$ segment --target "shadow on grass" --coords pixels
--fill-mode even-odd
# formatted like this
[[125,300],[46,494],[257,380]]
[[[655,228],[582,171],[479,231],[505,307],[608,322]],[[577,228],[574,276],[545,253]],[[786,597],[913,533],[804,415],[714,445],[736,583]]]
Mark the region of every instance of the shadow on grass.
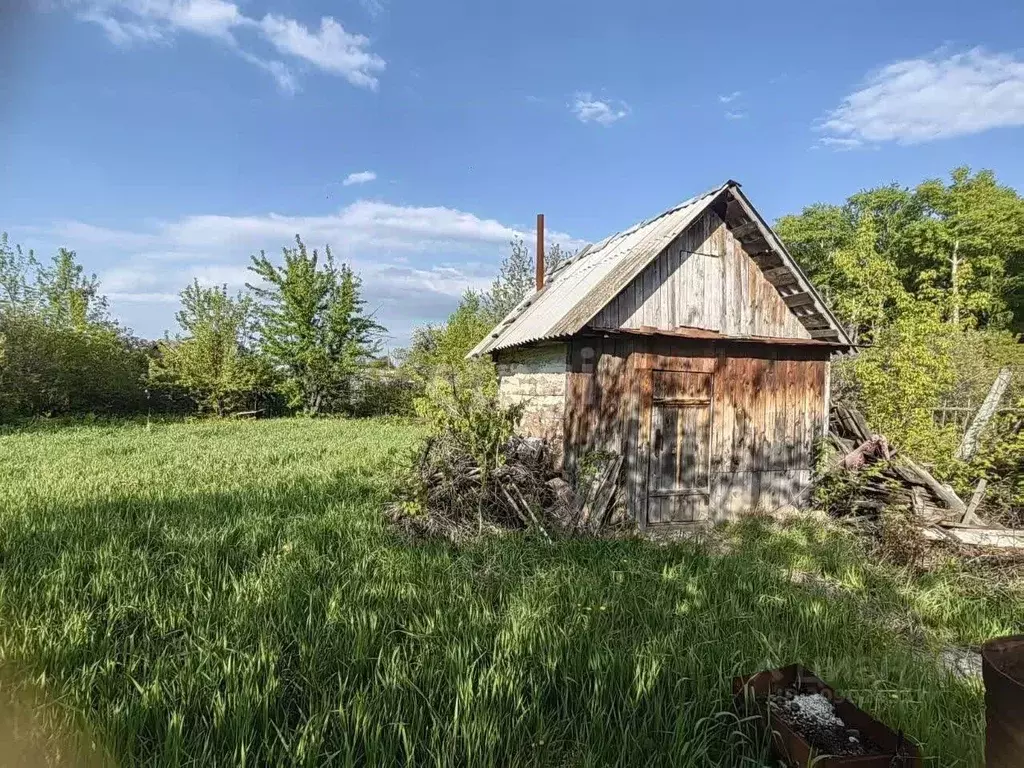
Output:
[[947,676],[900,637],[870,618],[865,595],[846,589],[832,594],[792,580],[790,572],[813,561],[837,573],[848,557],[815,532],[777,532],[754,525],[738,527],[731,551],[715,555],[693,542],[663,546],[640,540],[564,540],[551,545],[528,535],[492,537],[458,547],[436,542],[411,543],[393,534],[381,516],[382,487],[365,473],[338,473],[327,482],[298,481],[222,493],[99,500],[68,509],[49,505],[28,509],[0,529],[0,647],[5,658],[18,658],[93,726],[108,749],[124,763],[320,763],[396,764],[756,765],[765,758],[763,739],[729,713],[731,676],[800,660],[894,727],[905,729],[948,765],[974,765],[980,755],[981,719],[979,690]]
[[178,424],[197,420],[194,415],[178,414],[166,414],[122,416],[99,416],[91,415],[48,417],[22,417],[0,422],[0,437],[19,434],[56,434],[69,431],[77,431],[90,428],[113,429],[151,425]]

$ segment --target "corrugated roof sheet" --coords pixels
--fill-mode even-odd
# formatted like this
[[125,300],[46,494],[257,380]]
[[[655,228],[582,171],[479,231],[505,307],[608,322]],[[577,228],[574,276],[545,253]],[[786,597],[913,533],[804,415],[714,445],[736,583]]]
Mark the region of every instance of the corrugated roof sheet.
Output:
[[[586,247],[550,275],[542,289],[527,297],[468,354],[473,356],[544,340],[567,337],[579,332],[596,314],[714,202],[728,190],[748,204],[735,181],[728,181],[723,185],[688,200],[655,217]],[[815,306],[841,343],[851,343],[845,332],[784,247],[750,205],[751,214],[757,217],[774,249],[812,297]]]
[[577,324],[565,322],[575,308],[600,285],[610,279],[626,284],[636,275],[623,275],[632,264],[640,263],[637,273],[653,259],[701,213],[729,185],[726,184],[684,202],[655,217],[597,243],[588,246],[550,275],[541,291],[527,297],[484,339],[469,354],[473,356],[545,339],[556,338],[574,333],[591,318],[585,318]]

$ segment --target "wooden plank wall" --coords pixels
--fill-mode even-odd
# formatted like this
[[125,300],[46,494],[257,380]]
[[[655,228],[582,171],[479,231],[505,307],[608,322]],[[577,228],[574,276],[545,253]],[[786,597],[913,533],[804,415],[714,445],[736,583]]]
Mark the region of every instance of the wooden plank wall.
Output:
[[[809,481],[815,441],[823,434],[829,350],[735,342],[664,339],[579,337],[571,345],[566,404],[565,452],[567,468],[572,472],[581,456],[590,450],[625,454],[627,467],[629,505],[634,514],[645,515],[651,398],[651,370],[693,371],[713,374],[710,516],[714,519],[730,519],[761,506],[773,509],[787,502]],[[592,370],[582,370],[583,348],[593,349]]]
[[636,329],[646,326],[669,330],[681,326],[695,327],[737,336],[758,336],[807,339],[810,335],[741,244],[714,211],[708,211],[675,240],[590,322],[592,327]]

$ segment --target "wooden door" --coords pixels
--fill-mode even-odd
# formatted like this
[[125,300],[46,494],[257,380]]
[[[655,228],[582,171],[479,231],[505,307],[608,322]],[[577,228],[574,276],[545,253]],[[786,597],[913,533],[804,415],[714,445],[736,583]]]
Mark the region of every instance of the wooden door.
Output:
[[710,475],[713,375],[705,373],[653,370],[652,392],[647,503],[647,524],[689,522],[704,519],[708,516],[710,489]]

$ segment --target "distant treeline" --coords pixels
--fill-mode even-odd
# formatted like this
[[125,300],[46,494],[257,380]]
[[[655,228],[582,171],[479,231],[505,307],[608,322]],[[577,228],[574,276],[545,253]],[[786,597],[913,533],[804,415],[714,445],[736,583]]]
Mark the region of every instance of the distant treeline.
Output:
[[303,412],[308,414],[406,412],[411,409],[412,387],[378,351],[383,328],[364,311],[359,279],[348,266],[335,261],[328,247],[322,255],[296,238],[296,248],[285,248],[279,264],[261,253],[251,260],[255,284],[234,295],[224,286],[205,286],[196,281],[182,290],[177,334],[157,341],[138,340],[112,318],[96,277],[85,273],[72,251],[63,248],[46,264],[2,235],[0,239],[0,419],[77,414],[126,415],[167,412],[225,414],[248,411],[276,414]]

